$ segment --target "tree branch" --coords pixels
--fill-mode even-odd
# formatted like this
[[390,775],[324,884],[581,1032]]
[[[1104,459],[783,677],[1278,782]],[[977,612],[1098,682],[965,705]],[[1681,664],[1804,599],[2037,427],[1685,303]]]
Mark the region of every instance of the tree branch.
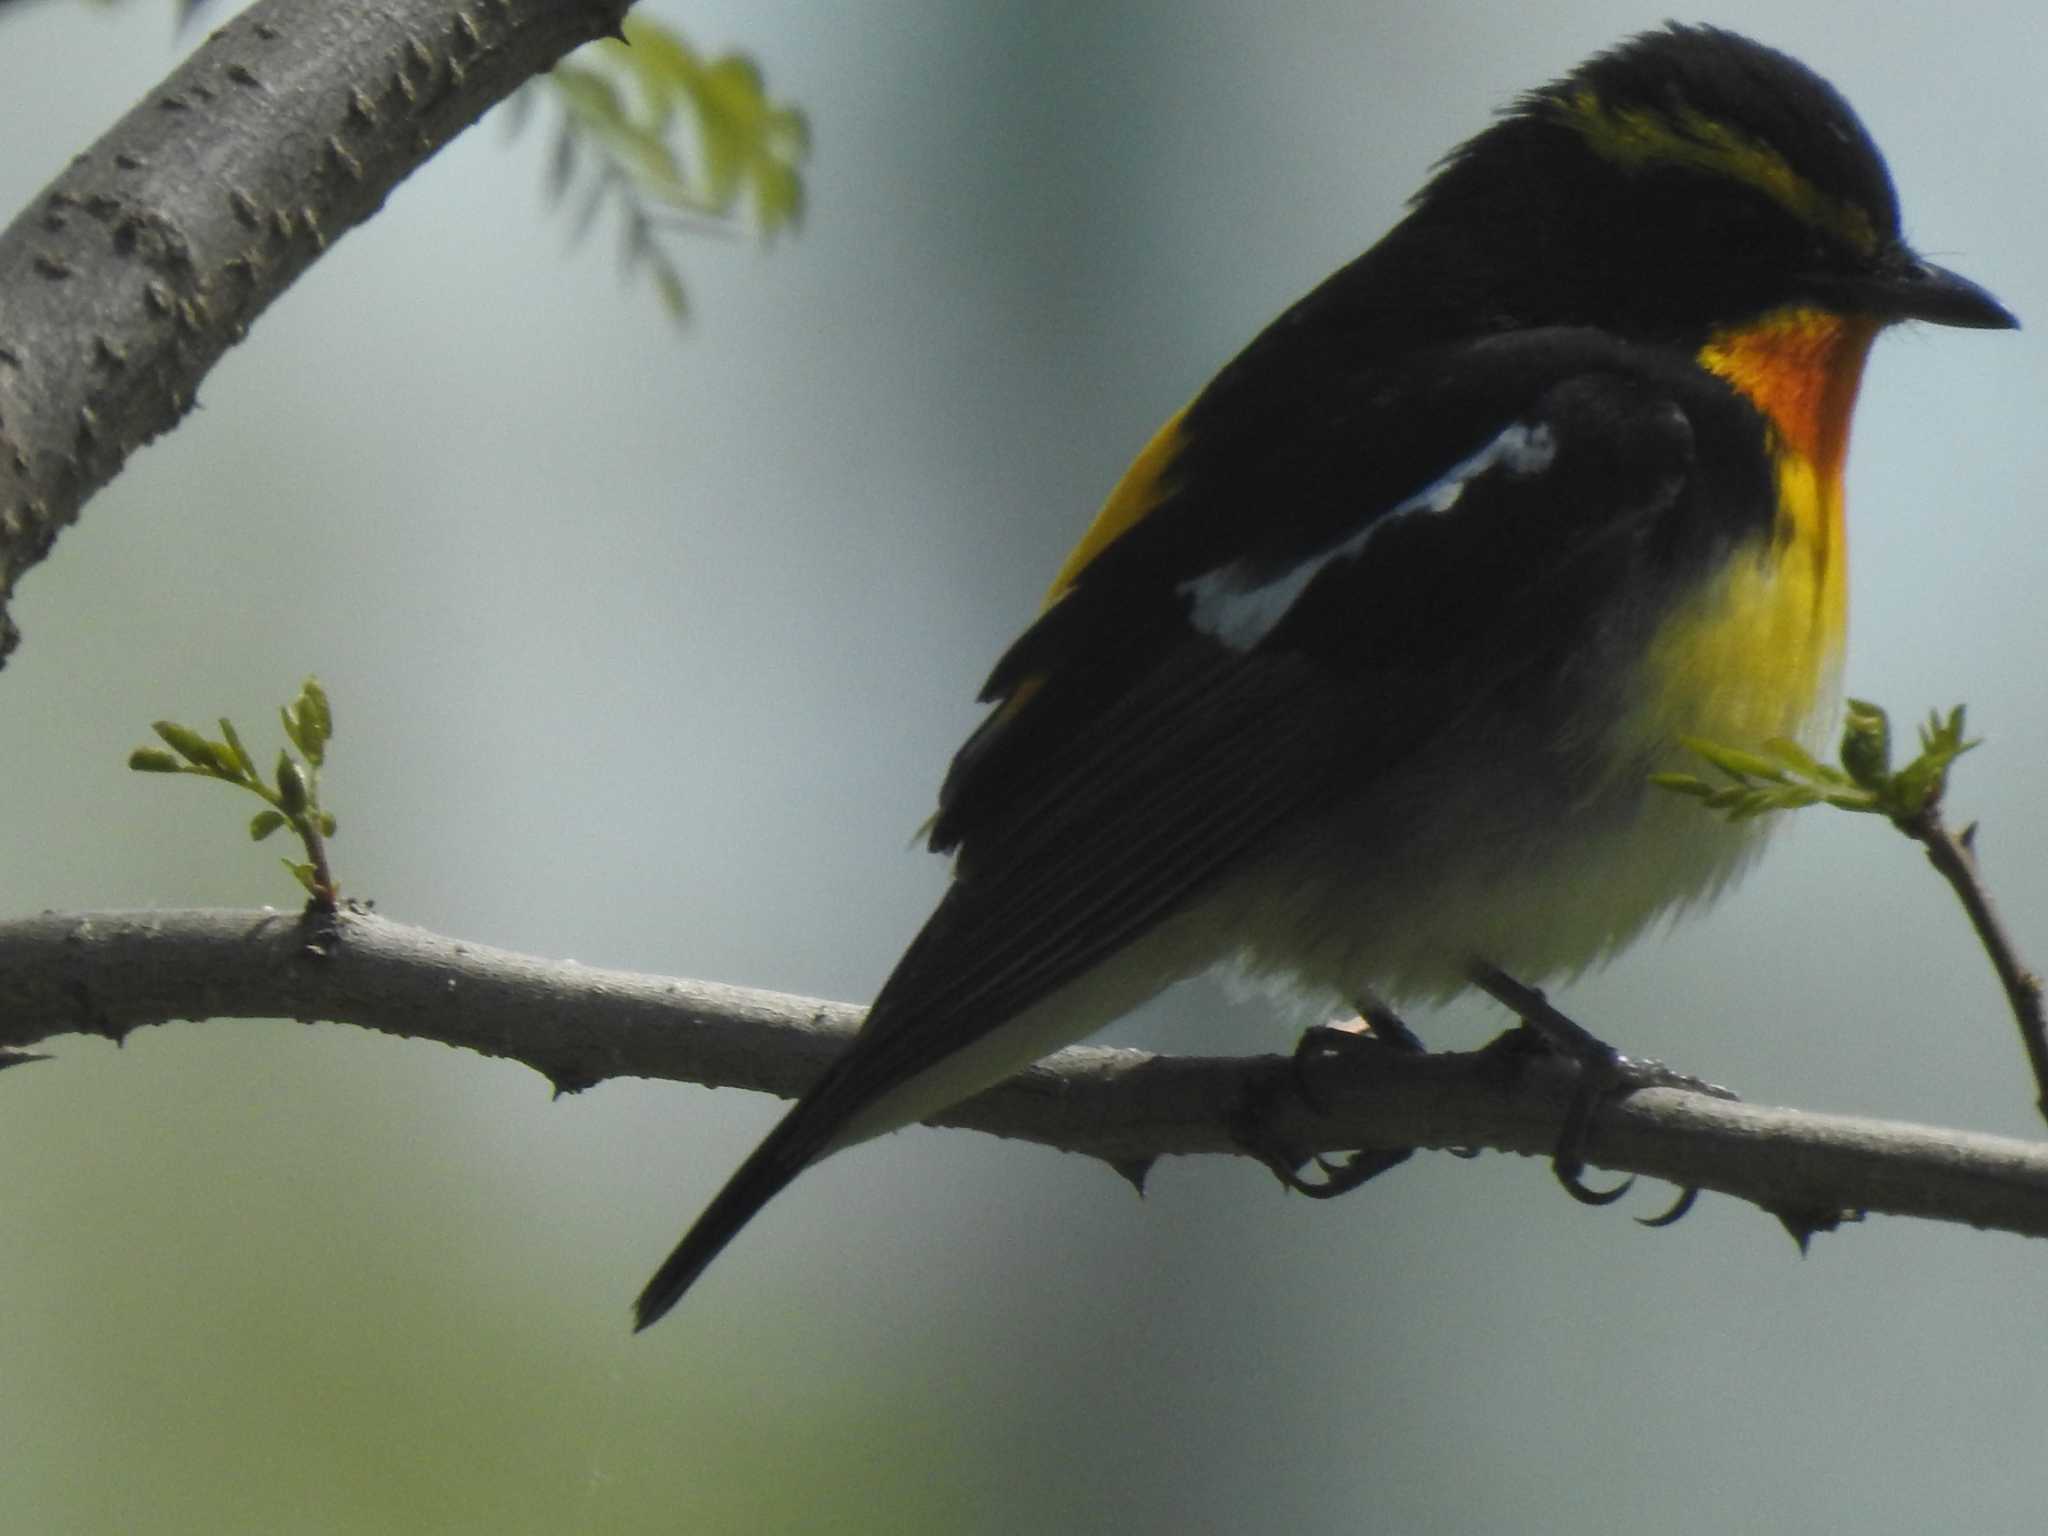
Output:
[[[58,913],[0,924],[0,1046],[17,1048],[76,1031],[120,1037],[139,1025],[216,1016],[339,1021],[524,1062],[568,1092],[620,1075],[797,1094],[859,1026],[859,1007],[769,992],[578,966],[449,939],[357,910],[310,917],[267,910]],[[1399,1147],[1480,1147],[1548,1156],[1571,1091],[1569,1068],[1496,1051],[1341,1058],[1316,1065],[1315,1105],[1302,1100],[1287,1057],[1171,1059],[1131,1050],[1073,1047],[934,1121],[1087,1154],[1132,1174],[1162,1155],[1246,1152],[1241,1133],[1253,1109],[1266,1136],[1303,1153]],[[1868,1210],[2048,1237],[2048,1144],[1723,1101],[1654,1089],[1602,1108],[1587,1149],[1599,1165],[1740,1196],[1807,1231]]]
[[7,607],[15,584],[135,449],[175,425],[192,406],[199,382],[256,317],[344,233],[374,213],[397,184],[491,106],[574,47],[617,31],[631,0],[383,0],[372,6],[325,0],[261,0],[221,28],[60,176],[0,235],[0,662],[19,640]]
[[1958,898],[1996,972],[2017,1025],[2037,1087],[2036,1108],[2048,1119],[2048,1018],[2045,1014],[2041,978],[2024,963],[1996,910],[1988,885],[1983,881],[1975,854],[1975,823],[1969,825],[1959,834],[1951,831],[1942,816],[1939,800],[1934,800],[1911,820],[1897,823],[1906,836],[1921,844],[1932,867],[1943,877]]

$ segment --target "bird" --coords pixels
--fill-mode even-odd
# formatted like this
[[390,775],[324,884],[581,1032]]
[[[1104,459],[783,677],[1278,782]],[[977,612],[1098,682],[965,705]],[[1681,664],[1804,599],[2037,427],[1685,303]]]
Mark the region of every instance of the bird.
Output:
[[1270,323],[1143,447],[1055,577],[1041,610],[997,661],[980,698],[991,707],[945,773],[928,843],[954,860],[948,889],[880,989],[856,1037],[731,1176],[636,1300],[638,1330],[661,1318],[765,1203],[820,1158],[936,1113],[1114,1020],[1175,981],[1229,963],[1315,995],[1428,1005],[1487,978],[1564,981],[1610,958],[1656,922],[1712,900],[1754,860],[1769,818],[1733,825],[1650,783],[1682,760],[1681,739],[1818,741],[1834,706],[1847,612],[1843,472],[1853,406],[1872,341],[1900,321],[1999,330],[2019,323],[1988,291],[1909,247],[1886,161],[1846,99],[1796,59],[1727,29],[1675,22],[1631,37],[1513,102],[1437,164],[1392,230]]

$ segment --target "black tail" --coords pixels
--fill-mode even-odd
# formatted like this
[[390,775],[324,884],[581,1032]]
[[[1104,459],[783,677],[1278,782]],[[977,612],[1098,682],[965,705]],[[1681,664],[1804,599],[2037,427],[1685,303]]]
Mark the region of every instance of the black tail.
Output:
[[[973,922],[981,913],[966,901],[967,881],[956,881],[886,982],[855,1039],[826,1069],[726,1183],[646,1286],[635,1304],[636,1331],[644,1330],[665,1315],[744,1226],[814,1160],[825,1153],[861,1112],[1014,1016],[1033,994],[1006,995],[978,985],[983,956],[1008,952],[981,941]],[[967,964],[931,965],[931,951],[953,949],[968,957]],[[963,1017],[973,1021],[964,1028],[951,1021]],[[963,934],[960,925],[963,914],[971,923]]]
[[664,1316],[743,1227],[825,1149],[842,1117],[827,1104],[824,1115],[815,1090],[797,1103],[731,1177],[643,1289],[635,1304],[635,1332],[645,1329]]

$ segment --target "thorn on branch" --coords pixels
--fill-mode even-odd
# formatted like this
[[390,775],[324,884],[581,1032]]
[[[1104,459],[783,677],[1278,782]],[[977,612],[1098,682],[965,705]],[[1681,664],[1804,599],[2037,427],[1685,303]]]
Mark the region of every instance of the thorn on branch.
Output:
[[1156,1163],[1156,1158],[1144,1158],[1112,1161],[1109,1166],[1132,1186],[1141,1199],[1146,1193],[1146,1183],[1150,1172]]
[[329,160],[352,181],[361,182],[365,174],[363,166],[348,150],[337,137],[330,135],[326,141],[326,150]]
[[1803,1257],[1809,1253],[1811,1240],[1816,1234],[1834,1232],[1846,1221],[1862,1221],[1862,1211],[1832,1209],[1824,1207],[1801,1208],[1787,1207],[1770,1207],[1770,1212],[1781,1224],[1794,1241]]

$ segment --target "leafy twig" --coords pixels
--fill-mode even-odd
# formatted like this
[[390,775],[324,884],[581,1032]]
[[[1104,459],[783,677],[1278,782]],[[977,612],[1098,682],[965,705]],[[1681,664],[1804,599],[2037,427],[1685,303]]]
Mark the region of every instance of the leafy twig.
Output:
[[225,782],[257,795],[267,804],[248,824],[251,840],[260,841],[287,826],[300,838],[308,857],[304,862],[282,861],[308,893],[314,907],[327,912],[335,910],[339,892],[328,858],[325,839],[335,834],[336,820],[319,802],[319,774],[334,727],[329,702],[317,679],[307,678],[297,699],[280,710],[285,735],[300,756],[281,748],[272,781],[266,784],[232,722],[220,717],[218,741],[173,721],[157,721],[152,728],[171,751],[144,746],[130,753],[129,767],[139,772],[192,774]]
[[1954,834],[1940,813],[1949,771],[1955,761],[1980,743],[1965,736],[1963,706],[1931,715],[1919,732],[1921,752],[1903,767],[1893,770],[1890,725],[1885,710],[1863,700],[1849,700],[1838,767],[1821,763],[1796,742],[1774,738],[1756,752],[1688,737],[1684,744],[1722,774],[1719,783],[1676,771],[1651,776],[1659,786],[1697,799],[1735,820],[1822,803],[1846,810],[1881,815],[1924,849],[1930,862],[1956,893],[2003,986],[2035,1078],[2039,1111],[2048,1119],[2048,1025],[2040,976],[2023,962],[1998,917],[1976,861],[1973,824]]
[[1845,810],[1886,816],[1905,831],[1907,822],[1940,802],[1953,761],[1980,744],[1964,737],[1964,708],[1959,705],[1945,717],[1934,713],[1920,731],[1921,753],[1897,772],[1892,769],[1890,725],[1885,711],[1870,702],[1849,699],[1838,767],[1817,761],[1800,743],[1784,738],[1770,739],[1754,751],[1690,736],[1681,743],[1721,772],[1726,782],[1715,782],[1677,771],[1650,775],[1654,784],[1698,799],[1736,821],[1823,803]]

